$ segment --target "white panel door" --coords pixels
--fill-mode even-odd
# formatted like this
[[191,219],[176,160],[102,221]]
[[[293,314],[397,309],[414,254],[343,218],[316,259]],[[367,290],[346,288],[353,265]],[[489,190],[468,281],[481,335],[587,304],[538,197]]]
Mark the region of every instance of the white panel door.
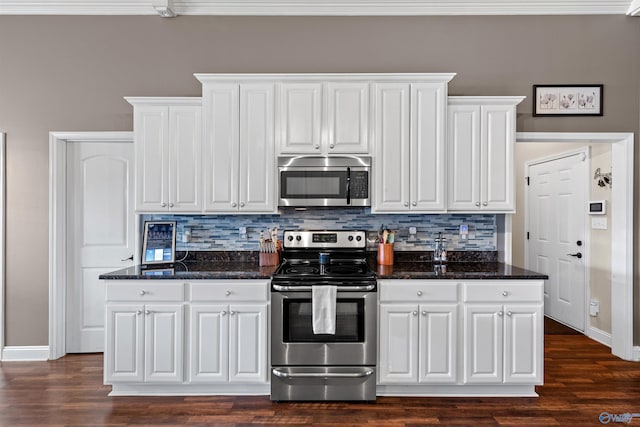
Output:
[[482,384],[503,383],[503,313],[501,305],[490,305],[470,304],[465,307],[464,317],[465,321],[464,334],[464,382],[471,384],[475,383]]
[[418,379],[418,329],[419,325],[418,316],[418,306],[407,304],[384,304],[380,305],[379,322],[379,360],[378,364],[380,384],[417,383]]
[[446,108],[446,88],[442,83],[422,83],[411,85],[411,117],[410,154],[411,210],[424,211],[444,211],[446,207],[445,202],[445,189],[446,171],[445,154],[446,116],[444,112]]
[[204,155],[203,164],[205,181],[204,186],[204,195],[205,211],[214,212],[233,212],[238,210],[239,154],[239,84],[217,84],[215,85],[205,85],[203,89],[203,118],[206,138],[203,142],[203,151]]
[[480,184],[479,180],[480,172],[480,107],[475,105],[448,105],[448,112],[448,208],[452,210],[477,210],[480,206]]
[[184,304],[155,304],[145,306],[144,314],[145,324],[145,382],[182,382],[184,377],[183,370],[183,358],[184,346],[183,342],[184,328]]
[[229,350],[229,324],[228,305],[200,305],[192,304],[190,309],[189,366],[189,382],[228,382]]
[[526,242],[527,246],[526,268],[548,275],[549,279],[545,283],[545,314],[580,331],[585,331],[586,267],[584,253],[586,231],[587,187],[589,179],[585,153],[578,154],[532,165],[528,167],[529,182],[527,200],[527,221],[529,238]]
[[240,182],[239,206],[240,212],[276,212],[275,193],[275,168],[274,139],[274,84],[259,83],[261,84],[242,84],[240,90],[240,153],[239,178]]
[[135,219],[133,209],[133,142],[74,142],[67,144],[67,269],[68,279],[66,291],[66,353],[104,352],[104,323],[105,319],[104,284],[98,278],[100,274],[133,265]]
[[361,83],[349,82],[347,83],[328,83],[327,88],[328,107],[327,112],[327,130],[328,154],[337,153],[369,153],[369,83]]
[[202,136],[201,113],[201,106],[172,106],[169,110],[170,154],[168,185],[169,189],[168,206],[173,212],[201,212],[202,208],[201,169],[202,156],[201,149]]
[[168,107],[162,106],[141,106],[134,109],[134,118],[136,173],[136,210],[142,212],[155,212],[167,209],[168,178],[167,174],[170,155],[168,145],[169,132],[168,125]]
[[515,113],[515,106],[486,105],[482,106],[481,141],[482,148],[481,177],[481,199],[482,209],[507,211],[515,210],[514,175]]
[[542,305],[513,305],[504,307],[505,320],[504,363],[504,383],[532,383],[543,384],[543,351],[541,347],[544,341],[543,332]]
[[409,103],[410,89],[408,84],[389,83],[374,85],[375,107],[375,127],[374,136],[375,154],[373,169],[375,170],[374,177],[374,197],[372,205],[372,212],[401,212],[409,210],[410,190],[410,171],[409,126],[410,122],[409,111]]
[[283,83],[280,88],[280,129],[281,141],[278,149],[281,154],[320,154],[322,147],[322,83]]
[[419,340],[420,344],[419,359],[419,383],[455,383],[457,379],[457,343],[458,339],[457,328],[457,318],[458,314],[457,305],[420,305],[420,317]]
[[229,332],[229,382],[238,382],[266,383],[268,378],[267,373],[268,364],[267,351],[268,347],[267,330],[267,305],[230,305]]
[[106,323],[105,328],[106,338],[109,342],[106,348],[111,351],[104,353],[105,363],[104,381],[108,384],[116,382],[142,382],[144,378],[144,322],[142,305],[122,304],[108,304],[106,310]]

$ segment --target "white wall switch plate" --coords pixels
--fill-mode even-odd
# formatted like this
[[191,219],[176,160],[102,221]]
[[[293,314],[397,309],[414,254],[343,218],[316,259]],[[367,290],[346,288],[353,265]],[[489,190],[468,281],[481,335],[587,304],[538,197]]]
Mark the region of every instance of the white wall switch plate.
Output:
[[591,220],[591,228],[593,229],[597,229],[606,230],[608,227],[607,217],[592,217]]

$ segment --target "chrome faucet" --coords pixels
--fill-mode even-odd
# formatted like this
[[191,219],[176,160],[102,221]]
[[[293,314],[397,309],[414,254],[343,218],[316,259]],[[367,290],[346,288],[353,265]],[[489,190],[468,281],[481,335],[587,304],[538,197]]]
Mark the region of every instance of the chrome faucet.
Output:
[[438,263],[447,262],[447,254],[445,246],[446,238],[442,237],[442,232],[438,232],[438,237],[434,239],[435,245],[433,259],[433,261]]

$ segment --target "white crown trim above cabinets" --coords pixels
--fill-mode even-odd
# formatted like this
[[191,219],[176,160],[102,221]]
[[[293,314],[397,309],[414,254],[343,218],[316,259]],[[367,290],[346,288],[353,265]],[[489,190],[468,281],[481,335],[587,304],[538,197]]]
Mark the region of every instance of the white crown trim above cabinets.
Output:
[[[175,0],[171,9],[174,14],[179,15],[312,16],[363,16],[464,15],[576,15],[637,14],[639,8],[636,0],[630,4],[629,0],[560,0],[551,2],[546,0],[534,0],[530,1],[514,0],[507,1],[489,0],[471,2],[467,0],[409,0],[387,1],[363,0],[344,0],[337,2],[292,0],[275,2],[271,0]],[[0,11],[0,15],[157,15],[153,0],[86,0],[80,2],[76,0],[4,0]]]

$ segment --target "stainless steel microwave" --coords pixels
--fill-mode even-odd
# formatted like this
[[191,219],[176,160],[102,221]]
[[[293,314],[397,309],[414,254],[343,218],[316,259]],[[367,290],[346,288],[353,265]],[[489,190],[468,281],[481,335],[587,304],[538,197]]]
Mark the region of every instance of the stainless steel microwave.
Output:
[[299,156],[297,157],[279,157],[278,162],[279,184],[279,206],[292,207],[331,206],[370,206],[370,176],[371,158],[347,156],[343,157],[327,157]]

